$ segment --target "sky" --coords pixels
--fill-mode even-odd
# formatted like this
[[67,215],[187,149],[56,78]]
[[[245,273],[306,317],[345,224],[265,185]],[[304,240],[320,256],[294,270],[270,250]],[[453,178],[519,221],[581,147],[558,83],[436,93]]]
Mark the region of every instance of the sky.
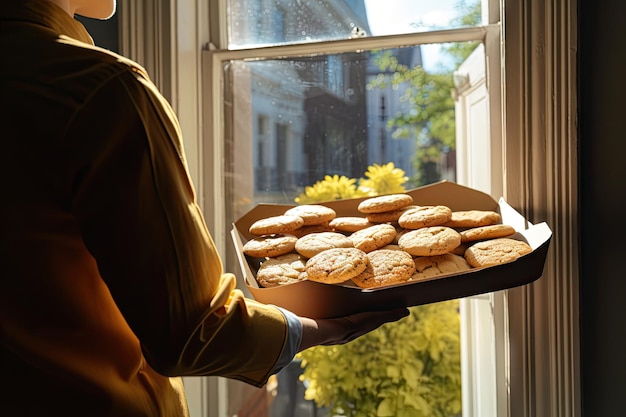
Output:
[[[437,27],[447,26],[451,20],[455,17],[457,12],[455,8],[459,0],[365,0],[371,34],[375,36],[397,34],[424,31]],[[422,49],[423,65],[426,70],[434,69],[439,59],[439,47],[426,45]]]
[[411,24],[417,24],[421,26],[446,26],[456,14],[455,6],[459,0],[365,0],[365,3],[371,30],[373,35],[382,35],[412,32],[426,30],[424,29],[417,29]]

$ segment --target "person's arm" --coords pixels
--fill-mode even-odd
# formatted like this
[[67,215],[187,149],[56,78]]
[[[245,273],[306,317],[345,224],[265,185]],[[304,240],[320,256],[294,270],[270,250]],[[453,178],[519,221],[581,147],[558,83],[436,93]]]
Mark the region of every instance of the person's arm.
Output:
[[243,380],[257,385],[263,383],[272,372],[286,344],[287,326],[283,314],[275,307],[245,299],[242,292],[235,288],[236,281],[233,274],[223,274],[221,261],[195,199],[195,193],[187,172],[178,124],[170,108],[152,84],[139,73],[125,71],[104,82],[77,114],[65,137],[68,193],[71,197],[70,208],[76,219],[86,245],[96,260],[100,272],[117,304],[140,341],[147,360],[157,371],[169,375],[219,375]]
[[385,323],[406,316],[406,309],[391,312],[365,313],[343,318],[316,320],[296,316],[300,323],[290,325],[280,309],[245,298],[235,286],[235,276],[222,272],[222,264],[195,198],[195,193],[187,172],[178,123],[169,106],[151,83],[140,74],[123,73],[110,79],[96,91],[78,114],[69,129],[65,142],[70,169],[66,178],[72,198],[71,207],[87,246],[97,261],[99,269],[117,304],[140,341],[147,360],[154,369],[166,375],[217,375],[239,379],[259,387],[299,351],[320,344],[345,343]]

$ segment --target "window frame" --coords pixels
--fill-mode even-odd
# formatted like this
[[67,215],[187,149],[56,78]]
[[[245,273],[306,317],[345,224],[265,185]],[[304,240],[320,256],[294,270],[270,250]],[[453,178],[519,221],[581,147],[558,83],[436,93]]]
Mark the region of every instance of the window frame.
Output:
[[[237,48],[232,50],[213,48],[203,53],[205,65],[205,80],[211,80],[205,95],[205,108],[212,110],[206,113],[209,119],[207,138],[224,138],[228,123],[223,112],[222,99],[228,83],[223,76],[223,64],[231,60],[254,59],[267,59],[316,55],[321,49],[326,53],[348,53],[365,49],[391,48],[399,46],[412,46],[434,43],[481,41],[485,46],[485,67],[490,66],[485,75],[494,86],[500,84],[501,42],[501,27],[499,17],[493,18],[493,9],[487,11],[490,23],[480,27],[475,27],[376,37],[335,40],[311,44],[291,44],[258,49]],[[463,348],[463,404],[465,417],[493,415],[494,411],[501,415],[506,411],[508,400],[506,389],[506,356],[496,334],[503,335],[506,330],[500,317],[504,316],[504,293],[497,293],[463,300],[461,304],[464,317],[461,331]],[[491,112],[488,118],[496,120],[490,126],[490,146],[493,152],[485,165],[494,165],[488,182],[490,188],[482,190],[495,195],[502,195],[502,180],[501,145],[503,133],[500,119],[502,98],[500,89],[488,92]],[[223,141],[214,141],[209,154],[220,157],[212,160],[219,165],[210,169],[210,173],[224,172],[221,155],[224,155]],[[213,183],[214,191],[221,197],[214,199],[215,205],[210,211],[221,214],[226,196],[223,181]],[[229,231],[224,222],[217,219],[218,215],[215,220],[215,228],[211,230],[220,242],[227,242]],[[485,360],[483,352],[492,352],[495,360]],[[473,337],[482,326],[481,332],[491,337]],[[490,325],[476,326],[471,322],[488,322]],[[479,371],[480,375],[476,376],[474,371]],[[215,180],[218,176],[209,175]],[[496,392],[496,397],[489,394]]]
[[[577,30],[577,3],[564,0],[545,2],[538,0],[500,0],[503,7],[503,57],[508,66],[501,70],[504,111],[500,119],[506,140],[502,150],[504,169],[503,196],[530,219],[545,220],[556,227],[543,278],[532,284],[503,292],[503,316],[495,318],[506,328],[508,337],[503,340],[507,366],[506,389],[508,395],[507,414],[511,417],[546,415],[558,417],[581,416],[578,289],[579,273],[578,266],[577,117],[576,76]],[[218,91],[219,85],[204,83],[206,75],[201,69],[206,58],[204,51],[214,49],[226,39],[225,27],[218,22],[226,20],[225,0],[162,0],[157,8],[148,0],[119,3],[121,53],[144,65],[170,101],[179,116],[190,173],[198,192],[198,200],[206,215],[208,227],[215,236],[221,226],[205,196],[210,196],[209,202],[216,201],[213,180],[203,163],[212,134],[211,121],[204,118],[212,109],[205,99],[207,90]],[[184,378],[192,416],[227,416],[222,382],[220,378]],[[499,16],[490,8],[489,21]],[[223,232],[220,241],[227,242]]]

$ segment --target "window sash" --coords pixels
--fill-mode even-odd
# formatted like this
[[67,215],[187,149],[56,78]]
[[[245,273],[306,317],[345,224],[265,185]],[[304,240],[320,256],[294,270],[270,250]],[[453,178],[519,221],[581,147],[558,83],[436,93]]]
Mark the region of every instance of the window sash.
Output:
[[373,37],[368,37],[296,44],[280,45],[258,48],[246,48],[230,50],[226,49],[211,49],[206,51],[212,56],[212,60],[223,62],[230,60],[261,59],[310,56],[317,54],[321,51],[328,54],[345,53],[368,49],[380,49],[407,46],[413,46],[436,43],[460,42],[473,41],[484,41],[489,31],[499,31],[499,24],[490,24],[485,26],[414,33]]
[[[205,90],[203,106],[205,110],[205,138],[225,138],[225,124],[230,123],[225,118],[223,106],[223,93],[227,80],[224,80],[223,71],[224,64],[232,60],[244,60],[301,57],[315,55],[322,51],[329,54],[338,53],[347,53],[367,49],[391,48],[401,46],[414,46],[435,43],[440,43],[474,41],[491,42],[499,38],[500,24],[492,24],[487,26],[408,34],[329,41],[309,44],[285,45],[255,49],[220,50],[210,49],[203,52],[204,71],[203,76]],[[230,228],[220,220],[224,210],[223,204],[226,196],[224,185],[215,173],[224,172],[224,140],[212,140],[204,143],[206,147],[204,154],[209,165],[203,178],[207,195],[217,196],[212,201],[212,206],[206,207],[206,211],[213,214],[212,219],[206,219],[217,242],[228,241]],[[489,60],[495,69],[499,67],[498,54]],[[501,131],[492,128],[492,136],[501,137]],[[495,46],[489,46],[485,51],[492,51]],[[497,106],[499,98],[494,98]],[[224,246],[218,249],[225,250]],[[493,70],[489,73],[494,74]]]

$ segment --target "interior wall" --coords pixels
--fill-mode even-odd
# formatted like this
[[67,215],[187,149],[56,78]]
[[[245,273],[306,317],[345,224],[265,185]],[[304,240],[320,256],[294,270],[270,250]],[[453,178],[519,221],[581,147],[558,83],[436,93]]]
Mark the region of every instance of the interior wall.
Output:
[[626,258],[623,237],[626,232],[626,118],[624,114],[626,94],[626,57],[624,45],[626,38],[626,3],[621,0],[579,0],[579,112],[581,171],[580,181],[581,253],[581,278],[580,283],[582,407],[584,417],[623,416],[626,412],[624,397],[626,390],[626,271],[623,262]]

